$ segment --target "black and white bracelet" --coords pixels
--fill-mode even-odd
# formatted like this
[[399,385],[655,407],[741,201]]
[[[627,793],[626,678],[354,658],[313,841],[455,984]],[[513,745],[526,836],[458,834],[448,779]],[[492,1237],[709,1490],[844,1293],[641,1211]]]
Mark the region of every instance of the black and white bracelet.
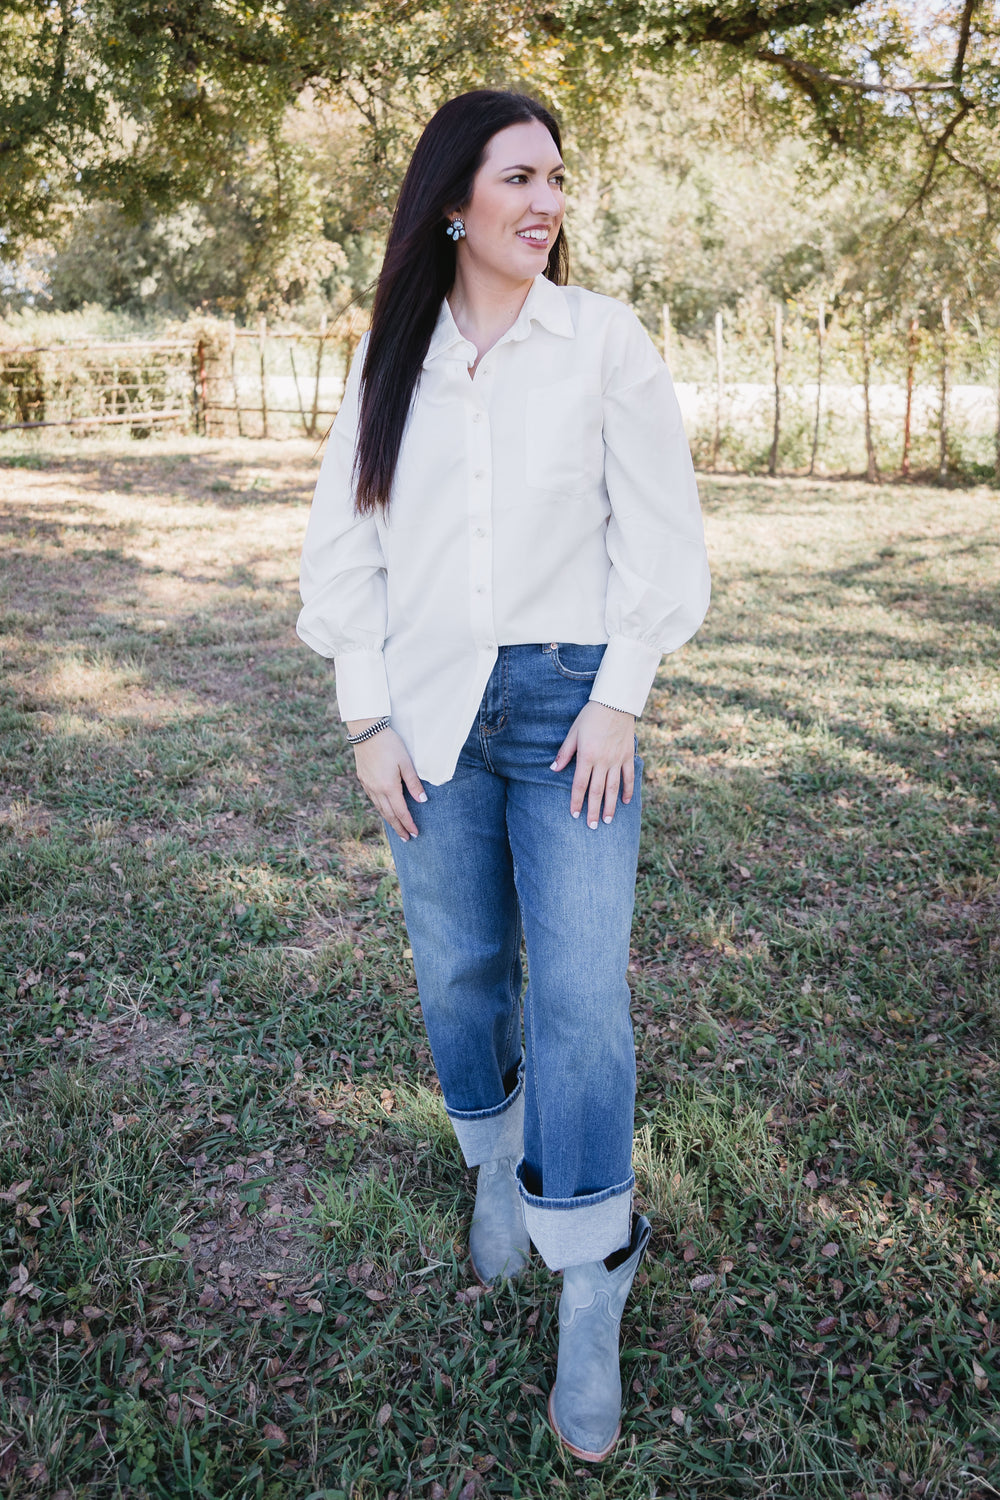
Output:
[[354,746],[366,742],[390,726],[390,720],[387,716],[381,718],[364,730],[354,735],[347,734],[347,744]]

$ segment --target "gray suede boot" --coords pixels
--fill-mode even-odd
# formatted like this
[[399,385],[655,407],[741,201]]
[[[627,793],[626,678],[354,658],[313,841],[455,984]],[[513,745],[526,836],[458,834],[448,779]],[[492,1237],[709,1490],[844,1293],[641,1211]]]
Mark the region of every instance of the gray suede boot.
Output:
[[549,1418],[555,1434],[571,1453],[588,1462],[599,1462],[608,1456],[619,1437],[622,1395],[619,1362],[619,1328],[624,1305],[651,1234],[650,1222],[642,1215],[635,1220],[627,1259],[609,1272],[603,1261],[568,1267],[563,1271],[563,1287],[559,1309],[559,1344],[557,1378],[548,1402]]
[[514,1172],[517,1158],[507,1157],[483,1163],[479,1166],[476,1199],[469,1239],[471,1265],[475,1275],[483,1285],[489,1285],[499,1277],[515,1278],[524,1267],[530,1252],[530,1240],[524,1225],[520,1194]]

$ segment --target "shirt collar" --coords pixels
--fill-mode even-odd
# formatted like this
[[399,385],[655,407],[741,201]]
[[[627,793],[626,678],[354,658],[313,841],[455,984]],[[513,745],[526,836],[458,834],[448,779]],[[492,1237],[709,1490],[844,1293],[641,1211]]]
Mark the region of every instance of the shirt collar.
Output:
[[[532,322],[536,322],[553,334],[571,338],[576,334],[569,308],[558,287],[541,272],[534,280],[515,322],[497,343],[519,341],[529,337]],[[424,365],[459,345],[472,347],[457,328],[447,297],[442,302],[424,361]]]

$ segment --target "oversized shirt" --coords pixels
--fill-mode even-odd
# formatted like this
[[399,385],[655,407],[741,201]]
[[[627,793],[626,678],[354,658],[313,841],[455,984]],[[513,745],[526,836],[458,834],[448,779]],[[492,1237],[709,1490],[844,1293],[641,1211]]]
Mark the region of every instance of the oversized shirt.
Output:
[[560,642],[607,645],[590,697],[609,706],[641,714],[662,654],[674,650],[696,631],[708,609],[709,575],[695,477],[670,374],[633,312],[612,299],[575,287],[558,287],[541,275],[534,280],[517,320],[469,375],[478,350],[458,329],[445,299],[424,360],[403,438],[387,513],[361,516],[355,512],[353,475],[364,345],[355,358],[317,482],[302,555],[300,637],[321,655],[335,659],[338,706],[345,721],[390,715],[420,775],[434,785],[450,780],[502,645]]

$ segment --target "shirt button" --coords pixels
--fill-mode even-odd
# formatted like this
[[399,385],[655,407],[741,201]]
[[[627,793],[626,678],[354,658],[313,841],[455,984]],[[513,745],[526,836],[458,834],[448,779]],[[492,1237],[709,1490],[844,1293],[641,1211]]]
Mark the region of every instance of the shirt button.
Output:
[[482,481],[485,477],[485,471],[481,470],[475,471],[473,478],[478,481]]
[[484,527],[475,527],[473,533],[475,537],[480,538],[486,537],[487,533]]
[[473,421],[477,423],[481,422],[483,418],[483,414],[480,410],[476,410],[473,415]]

